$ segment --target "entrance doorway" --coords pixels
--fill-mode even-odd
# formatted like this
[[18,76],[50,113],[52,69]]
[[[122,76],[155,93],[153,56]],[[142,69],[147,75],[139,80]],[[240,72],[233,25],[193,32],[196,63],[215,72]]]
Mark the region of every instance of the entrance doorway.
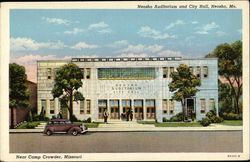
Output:
[[123,109],[122,118],[124,120],[129,120],[131,111],[131,100],[122,100],[122,111]]
[[194,110],[195,112],[195,100],[193,98],[189,98],[187,99],[186,99],[187,113],[187,118],[190,119],[194,119],[195,117]]
[[98,100],[98,118],[100,119],[104,119],[104,112],[106,108],[107,110],[107,100]]
[[110,100],[110,112],[111,114],[110,119],[119,119],[120,117],[120,115],[119,111],[120,113],[119,108],[119,100]]
[[143,100],[134,100],[134,113],[133,111],[136,120],[142,120],[143,118]]

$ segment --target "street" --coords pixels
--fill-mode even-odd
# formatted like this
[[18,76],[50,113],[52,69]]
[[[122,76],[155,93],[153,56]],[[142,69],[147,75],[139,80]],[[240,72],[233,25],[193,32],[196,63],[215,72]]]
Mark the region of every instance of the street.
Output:
[[203,131],[195,132],[189,131],[191,132],[89,132],[83,135],[74,136],[66,134],[54,134],[51,136],[47,136],[40,133],[10,133],[10,153],[103,153],[148,152],[219,152],[243,152],[243,142],[242,131]]

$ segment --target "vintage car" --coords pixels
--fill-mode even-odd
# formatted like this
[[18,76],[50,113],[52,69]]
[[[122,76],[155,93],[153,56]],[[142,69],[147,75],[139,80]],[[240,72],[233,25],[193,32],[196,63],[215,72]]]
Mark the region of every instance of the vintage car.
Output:
[[75,124],[68,120],[62,119],[51,119],[46,125],[43,133],[48,135],[49,136],[56,132],[66,132],[75,136],[79,134],[80,133],[86,133],[88,129],[86,125],[82,124]]

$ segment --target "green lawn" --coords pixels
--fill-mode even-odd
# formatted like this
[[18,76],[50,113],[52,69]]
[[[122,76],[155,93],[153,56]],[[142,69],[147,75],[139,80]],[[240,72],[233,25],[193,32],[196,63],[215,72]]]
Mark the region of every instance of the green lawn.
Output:
[[202,127],[202,125],[201,125],[197,122],[168,122],[164,123],[155,123],[155,126],[158,127]]
[[225,120],[221,123],[217,123],[223,125],[236,126],[242,126],[243,125],[243,121],[241,120]]
[[[35,121],[31,122],[26,122],[22,124],[18,127],[15,129],[32,129],[39,125],[41,122],[46,122],[44,121]],[[31,126],[33,127],[29,127],[29,125]]]
[[197,122],[171,122],[161,123],[157,123],[153,121],[138,121],[138,123],[143,124],[153,124],[157,127],[202,127],[202,125],[201,125]]

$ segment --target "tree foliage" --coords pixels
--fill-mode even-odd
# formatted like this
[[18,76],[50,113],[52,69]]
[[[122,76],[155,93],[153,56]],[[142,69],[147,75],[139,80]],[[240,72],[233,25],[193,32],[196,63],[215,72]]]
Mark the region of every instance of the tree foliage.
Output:
[[[225,43],[217,46],[214,51],[210,54],[205,57],[217,57],[218,59],[219,70],[219,74],[227,80],[231,88],[232,92],[232,96],[234,99],[236,104],[234,109],[235,113],[239,114],[240,112],[240,97],[242,94],[242,41],[237,41],[231,44]],[[235,88],[234,84],[235,85],[237,86]]]
[[66,65],[65,65],[60,68],[56,71],[56,77],[54,87],[52,90],[53,97],[56,98],[58,97],[63,105],[64,106],[69,110],[70,116],[70,120],[72,119],[73,115],[73,101],[77,101],[82,100],[84,99],[83,95],[78,91],[81,86],[82,88],[82,83],[81,79],[83,79],[82,72],[80,68],[76,65],[71,63]]
[[25,68],[15,63],[11,63],[10,65],[9,63],[9,107],[11,110],[11,123],[10,125],[12,129],[14,126],[14,108],[26,108],[29,104],[29,94],[26,81],[27,81],[27,76],[25,73]]
[[182,108],[184,116],[185,117],[187,116],[185,108],[185,99],[188,98],[195,96],[198,91],[199,91],[196,87],[201,85],[201,83],[200,78],[194,75],[190,72],[189,66],[185,65],[186,64],[181,64],[177,69],[177,71],[171,73],[170,75],[172,79],[171,83],[169,83],[169,88],[171,92],[174,92],[174,94],[171,98],[177,101],[180,101],[182,105]]
[[26,80],[27,82],[27,76],[25,73],[25,68],[15,63],[13,63],[9,65],[9,92],[9,107],[12,108],[26,108],[29,104],[29,93],[27,89],[27,85]]

